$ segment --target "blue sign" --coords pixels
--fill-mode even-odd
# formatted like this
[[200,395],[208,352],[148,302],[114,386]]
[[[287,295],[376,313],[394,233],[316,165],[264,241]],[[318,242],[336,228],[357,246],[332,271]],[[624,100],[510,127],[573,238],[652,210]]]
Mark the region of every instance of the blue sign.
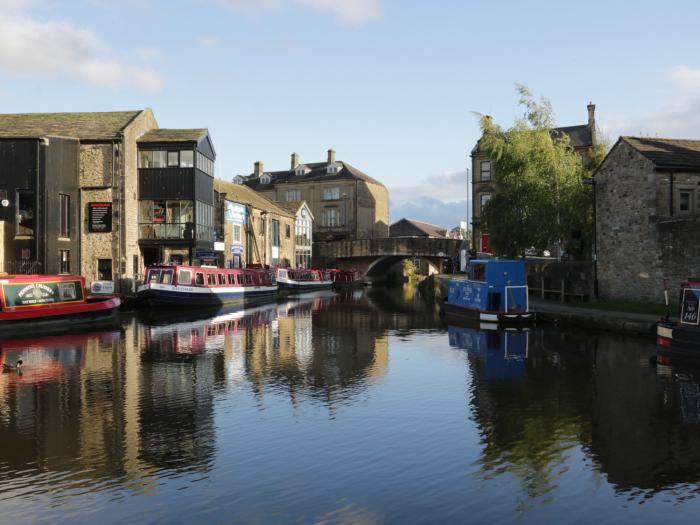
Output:
[[246,213],[246,208],[244,205],[236,203],[230,201],[226,201],[226,209],[225,214],[226,222],[230,223],[243,224],[245,223]]
[[195,249],[195,257],[201,259],[215,259],[216,255],[214,251],[210,250]]
[[236,254],[241,254],[241,256],[244,252],[244,248],[243,245],[239,244],[232,244],[231,247],[231,253]]

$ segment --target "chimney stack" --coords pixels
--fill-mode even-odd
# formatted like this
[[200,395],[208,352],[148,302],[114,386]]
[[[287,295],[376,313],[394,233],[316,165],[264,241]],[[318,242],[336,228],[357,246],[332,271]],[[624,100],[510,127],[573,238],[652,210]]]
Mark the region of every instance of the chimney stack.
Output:
[[258,177],[262,176],[263,172],[263,162],[261,161],[256,161],[254,165],[254,174],[257,178]]
[[591,129],[595,127],[595,108],[596,106],[591,102],[590,101],[587,107],[588,111],[588,125]]
[[332,164],[336,162],[336,155],[335,150],[331,148],[331,149],[328,150],[328,164]]
[[291,154],[291,169],[294,170],[300,163],[300,158],[299,154],[295,152]]

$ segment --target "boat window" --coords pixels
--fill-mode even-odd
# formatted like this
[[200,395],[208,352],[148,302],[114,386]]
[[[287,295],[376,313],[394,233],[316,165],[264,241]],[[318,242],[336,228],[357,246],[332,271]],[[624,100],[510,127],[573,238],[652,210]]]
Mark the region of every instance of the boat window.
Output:
[[284,270],[279,270],[278,274],[280,278],[286,278],[287,276],[287,272]]
[[235,285],[235,275],[233,274],[228,274],[228,284],[231,285]]
[[470,269],[470,280],[475,281],[480,281],[482,282],[486,280],[486,269],[484,264],[473,264]]
[[149,270],[148,277],[148,282],[151,283],[157,283],[159,280],[160,274],[160,270]]
[[218,275],[218,279],[219,285],[225,285],[227,284],[226,279],[226,275],[222,273],[221,273],[219,274]]
[[162,284],[172,284],[173,276],[173,270],[165,270],[161,272],[160,283]]
[[216,284],[216,276],[215,274],[207,273],[207,279],[208,285],[213,286],[217,285]]
[[242,274],[238,274],[237,277],[237,281],[239,285],[242,285],[243,283],[243,276]]
[[204,277],[203,273],[196,273],[196,282],[195,280],[196,285],[204,285]]
[[247,285],[253,284],[252,283],[252,278],[250,274],[246,274],[245,277],[245,281]]
[[182,285],[190,285],[192,281],[192,274],[190,270],[186,270],[180,269],[178,275],[178,283]]

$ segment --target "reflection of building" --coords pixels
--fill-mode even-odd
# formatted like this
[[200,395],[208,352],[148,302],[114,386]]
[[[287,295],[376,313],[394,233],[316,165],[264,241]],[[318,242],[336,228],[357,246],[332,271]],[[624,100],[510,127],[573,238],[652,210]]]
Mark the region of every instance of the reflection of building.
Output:
[[216,179],[214,183],[216,204],[216,215],[215,219],[224,251],[220,262],[229,268],[238,265],[260,264],[275,266],[291,266],[295,258],[295,217],[293,213],[281,208],[262,195],[245,186]]
[[235,179],[237,183],[244,184],[277,202],[306,201],[314,217],[313,231],[314,240],[365,239],[388,236],[388,192],[384,185],[347,163],[336,160],[335,152],[331,149],[326,162],[301,164],[299,154],[293,153],[290,170],[271,172],[264,172],[262,162],[256,162],[254,173],[246,177],[238,175]]

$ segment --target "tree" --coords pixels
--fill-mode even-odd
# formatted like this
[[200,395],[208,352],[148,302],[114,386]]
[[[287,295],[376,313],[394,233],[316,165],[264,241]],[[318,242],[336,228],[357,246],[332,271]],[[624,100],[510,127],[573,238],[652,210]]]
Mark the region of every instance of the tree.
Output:
[[545,99],[537,102],[525,86],[518,85],[519,103],[525,110],[524,115],[516,120],[511,128],[503,129],[486,116],[480,116],[481,138],[480,147],[490,158],[494,169],[495,193],[482,211],[482,221],[489,234],[489,244],[497,254],[512,257],[520,256],[530,246],[542,250],[556,244],[579,256],[588,256],[592,238],[592,200],[590,190],[582,184],[582,180],[589,176],[602,159],[603,148],[598,148],[584,161],[571,145],[569,136],[555,131],[551,104]]

